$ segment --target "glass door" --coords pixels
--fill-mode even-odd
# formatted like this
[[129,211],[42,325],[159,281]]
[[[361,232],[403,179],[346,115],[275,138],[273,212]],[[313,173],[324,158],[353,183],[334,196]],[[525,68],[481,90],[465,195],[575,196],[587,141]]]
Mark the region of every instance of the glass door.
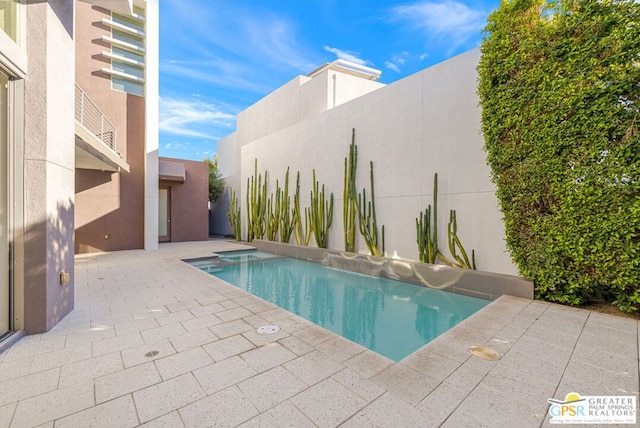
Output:
[[9,138],[8,121],[9,110],[8,105],[8,85],[9,81],[8,77],[0,71],[0,336],[10,330],[11,309],[10,298],[10,285],[11,281],[9,243],[9,193],[8,142]]
[[158,232],[159,236],[159,242],[169,242],[171,239],[171,232],[170,221],[171,223],[170,209],[171,205],[170,200],[170,187],[160,187],[159,190],[159,219],[158,224],[159,228]]

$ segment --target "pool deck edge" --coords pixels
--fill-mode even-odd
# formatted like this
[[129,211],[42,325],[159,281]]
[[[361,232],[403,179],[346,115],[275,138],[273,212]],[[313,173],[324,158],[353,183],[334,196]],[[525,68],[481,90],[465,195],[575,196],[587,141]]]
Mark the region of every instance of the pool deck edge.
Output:
[[[154,251],[137,250],[77,256],[75,271],[76,308],[48,333],[24,337],[0,355],[0,422],[0,426],[98,426],[114,419],[122,426],[276,426],[326,426],[365,427],[409,426],[422,427],[549,427],[548,398],[563,399],[570,391],[585,395],[628,395],[637,397],[640,384],[638,351],[639,321],[544,302],[509,296],[501,297],[399,362],[392,361],[180,261],[247,246],[229,241],[215,241],[167,244]],[[471,355],[469,346],[487,346],[500,354],[500,360],[488,361]],[[255,329],[266,324],[276,324],[282,329],[275,335],[258,335]]]

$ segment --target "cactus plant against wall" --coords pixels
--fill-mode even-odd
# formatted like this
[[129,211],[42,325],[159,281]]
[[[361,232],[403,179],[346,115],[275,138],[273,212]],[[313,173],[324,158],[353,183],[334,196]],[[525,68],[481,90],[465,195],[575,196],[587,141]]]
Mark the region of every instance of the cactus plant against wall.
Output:
[[289,168],[288,166],[285,176],[285,180],[284,189],[282,195],[280,210],[280,228],[279,230],[281,243],[289,243],[296,224],[296,216],[291,206],[289,192]]
[[279,186],[279,183],[276,179],[275,202],[274,204],[274,193],[271,194],[267,203],[266,235],[268,240],[273,241],[277,241],[280,223],[281,207],[282,190]]
[[[438,182],[438,174],[434,173],[433,206],[428,205],[424,212],[421,211],[419,216],[416,220],[417,242],[420,261],[426,263],[435,263],[439,260],[448,265],[461,268],[472,269],[476,269],[475,260],[475,252],[472,250],[472,261],[470,262],[466,252],[457,234],[457,222],[455,210],[450,210],[450,219],[448,225],[448,239],[449,249],[455,261],[449,259],[438,249],[437,222]],[[459,255],[456,248],[460,250]]]
[[305,208],[303,218],[300,208],[300,174],[298,171],[296,181],[296,189],[294,195],[293,213],[294,221],[294,237],[296,244],[301,245],[308,246],[310,241],[311,229],[309,222],[309,214],[307,208]]
[[352,138],[349,150],[349,157],[345,158],[344,165],[343,200],[343,223],[344,231],[345,251],[355,252],[355,218],[358,217],[358,222],[359,230],[369,250],[370,254],[377,256],[384,255],[384,225],[381,229],[381,241],[378,240],[378,229],[375,206],[375,195],[373,173],[373,162],[370,162],[370,170],[371,200],[367,200],[366,189],[363,188],[362,193],[356,193],[357,149],[355,142],[355,127],[352,131]]
[[[450,210],[450,219],[448,225],[448,240],[450,253],[456,261],[455,263],[451,262],[458,267],[476,270],[475,255],[475,251],[472,249],[471,258],[471,262],[470,262],[466,252],[457,234],[457,227],[456,210]],[[459,248],[461,254],[458,254],[456,248]]]
[[334,198],[332,192],[328,200],[325,195],[325,186],[319,187],[319,183],[316,179],[315,168],[313,171],[313,180],[314,184],[311,193],[311,202],[309,212],[309,221],[316,243],[319,248],[328,248],[328,240],[329,230],[331,226],[333,217],[333,208]]
[[262,181],[262,175],[257,173],[257,159],[255,159],[254,166],[254,175],[247,180],[247,239],[249,242],[255,239],[263,239],[265,231],[267,197],[267,188],[268,174],[266,169],[264,173],[264,184]]
[[235,240],[240,241],[241,239],[241,217],[240,206],[239,201],[234,190],[229,186],[229,202],[230,200],[229,209],[227,215],[229,219],[233,232]]
[[365,187],[360,195],[358,193],[358,204],[359,230],[364,239],[366,245],[372,255],[377,256],[384,255],[384,224],[381,228],[381,242],[378,241],[378,229],[375,205],[375,197],[373,171],[373,163],[371,160],[370,168],[371,200],[367,200]]
[[428,205],[424,212],[421,211],[419,216],[416,220],[417,238],[419,257],[420,261],[426,263],[435,263],[438,257],[437,220],[437,208],[438,176],[436,172],[434,175],[433,200],[433,209],[431,204]]
[[352,130],[352,138],[349,150],[349,156],[344,161],[343,205],[343,221],[344,233],[345,251],[351,252],[355,252],[355,235],[356,229],[355,224],[355,220],[357,212],[357,199],[355,193],[355,185],[357,165],[357,147],[355,144],[355,127]]
[[254,183],[255,175],[247,179],[246,204],[247,228],[247,241],[250,242],[253,240],[254,236],[252,214],[253,216],[252,195],[252,188],[254,187]]

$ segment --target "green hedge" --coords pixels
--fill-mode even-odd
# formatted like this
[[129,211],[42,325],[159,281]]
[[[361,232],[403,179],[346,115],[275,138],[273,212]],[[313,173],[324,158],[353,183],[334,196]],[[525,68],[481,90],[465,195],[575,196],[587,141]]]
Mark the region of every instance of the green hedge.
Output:
[[637,311],[640,301],[640,4],[633,1],[588,0],[549,2],[542,0],[507,0],[489,17],[479,67],[479,86],[485,147],[504,218],[507,246],[522,275],[533,280],[538,298],[574,305],[604,298],[628,312]]

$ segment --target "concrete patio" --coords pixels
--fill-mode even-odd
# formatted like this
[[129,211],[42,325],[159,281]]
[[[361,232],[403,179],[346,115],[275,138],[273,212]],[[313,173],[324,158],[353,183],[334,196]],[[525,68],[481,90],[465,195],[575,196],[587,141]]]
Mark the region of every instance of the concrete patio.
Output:
[[[336,426],[351,427],[537,427],[549,425],[547,398],[563,399],[569,391],[585,395],[636,395],[639,390],[639,326],[636,320],[504,296],[400,362],[394,362],[194,268],[180,260],[242,247],[230,241],[164,244],[158,251],[129,251],[77,256],[75,275],[75,310],[48,333],[24,337],[0,356],[0,427],[235,427],[329,427]],[[487,345],[503,354],[499,361],[484,361],[467,352],[471,345]],[[271,337],[257,334],[254,329],[266,324],[277,324],[282,330]]]

